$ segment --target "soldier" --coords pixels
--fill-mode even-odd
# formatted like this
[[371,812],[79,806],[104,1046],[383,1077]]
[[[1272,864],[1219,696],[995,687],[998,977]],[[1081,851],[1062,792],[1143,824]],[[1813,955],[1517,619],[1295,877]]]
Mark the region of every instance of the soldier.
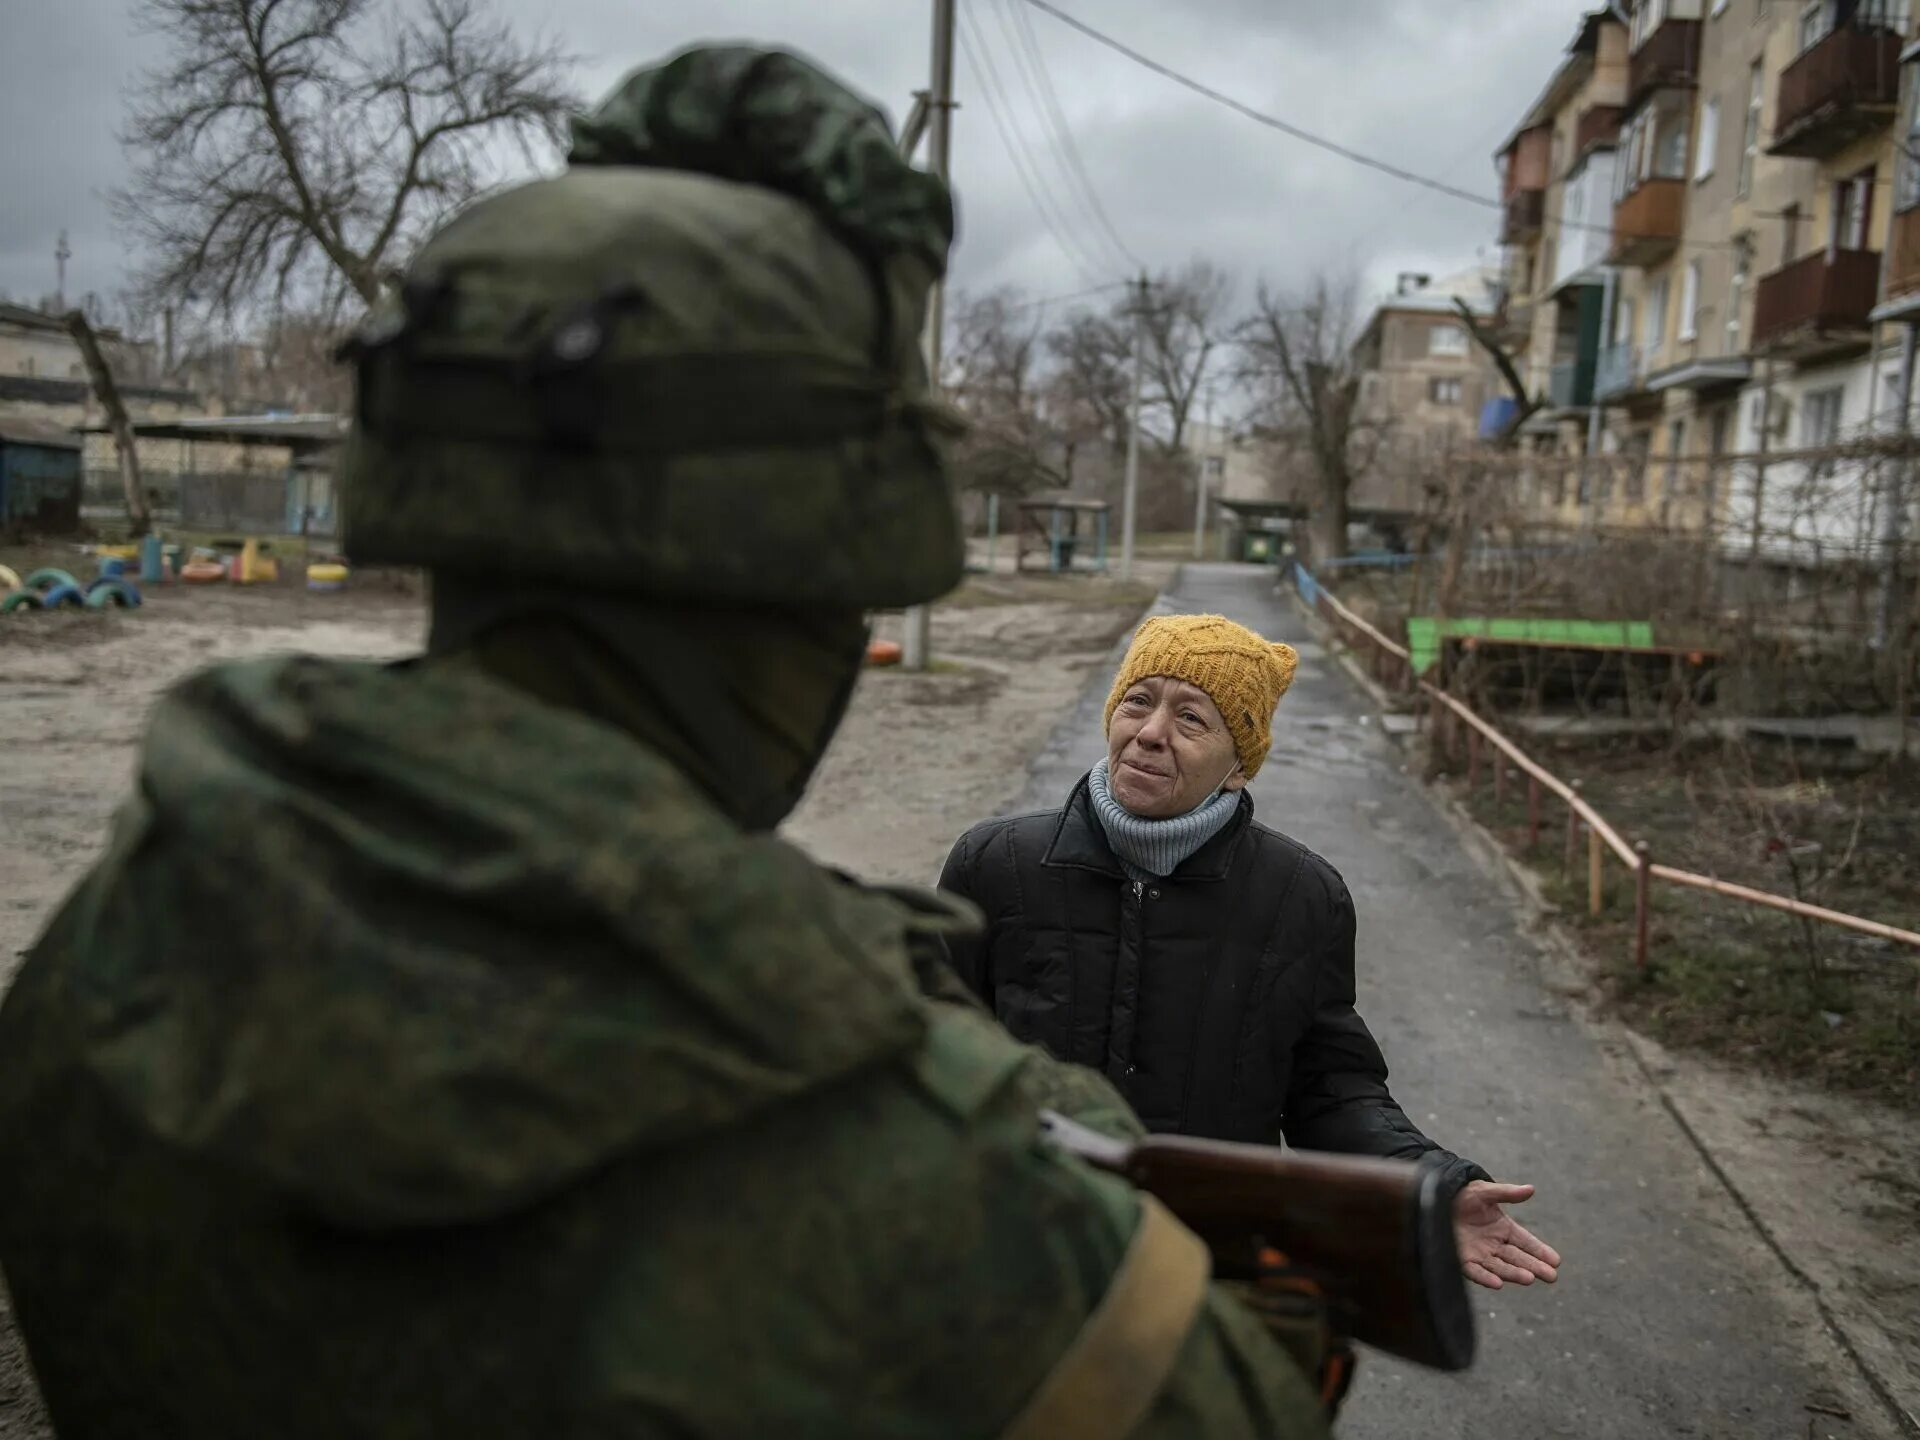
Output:
[[568,172],[476,204],[433,237],[357,342],[357,418],[343,473],[355,560],[424,565],[434,576],[429,652],[397,667],[293,657],[223,666],[191,679],[158,705],[108,851],[50,925],[0,1011],[0,1258],[52,1417],[63,1436],[1310,1436],[1325,1433],[1320,1397],[1251,1311],[1207,1281],[1199,1243],[1155,1205],[1036,1142],[1042,1105],[1127,1134],[1138,1126],[1106,1083],[1013,1043],[944,979],[940,936],[972,921],[956,904],[875,893],[828,874],[768,833],[797,799],[840,717],[864,655],[864,609],[931,600],[958,580],[961,550],[917,340],[952,234],[945,189],[902,163],[877,112],[788,54],[702,49],[633,76],[576,128]]

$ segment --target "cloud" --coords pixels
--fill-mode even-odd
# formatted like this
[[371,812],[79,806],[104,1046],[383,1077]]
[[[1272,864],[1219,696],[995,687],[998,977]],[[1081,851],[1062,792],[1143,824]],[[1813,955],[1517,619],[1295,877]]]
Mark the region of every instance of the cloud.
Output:
[[[1015,20],[1019,0],[962,0],[979,27],[969,46],[990,57],[1003,91],[997,99],[974,62],[960,58],[952,161],[963,226],[954,281],[970,289],[1012,284],[1041,296],[1117,279],[1132,268],[1072,188],[1021,55],[1030,33],[1095,189],[1128,253],[1157,270],[1203,253],[1243,279],[1297,285],[1319,269],[1357,271],[1378,288],[1399,268],[1443,272],[1494,252],[1495,212],[1421,191],[1260,127],[1128,62],[1035,9]],[[1573,33],[1583,5],[1556,0],[1173,0],[1057,0],[1063,8],[1171,66],[1335,141],[1492,195],[1491,152],[1539,91]],[[28,299],[53,290],[55,238],[64,226],[72,240],[68,293],[114,292],[132,268],[103,199],[125,172],[114,137],[138,69],[159,59],[156,41],[132,25],[132,0],[9,0],[8,29],[31,39],[0,47],[0,79],[17,122],[4,159],[7,203],[0,205],[0,290]],[[579,56],[581,90],[597,99],[631,67],[707,38],[787,43],[841,74],[901,119],[927,75],[930,48],[928,0],[681,0],[493,0],[494,10]],[[995,113],[1042,191],[1059,200],[1051,229],[1023,186]]]

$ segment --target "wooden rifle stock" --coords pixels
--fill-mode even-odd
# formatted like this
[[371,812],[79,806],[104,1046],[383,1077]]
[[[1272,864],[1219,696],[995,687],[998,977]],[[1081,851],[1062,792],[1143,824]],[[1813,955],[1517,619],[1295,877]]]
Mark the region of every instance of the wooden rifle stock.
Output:
[[1050,1111],[1041,1114],[1043,1134],[1061,1149],[1156,1196],[1210,1246],[1216,1279],[1253,1280],[1262,1274],[1261,1252],[1279,1251],[1291,1272],[1306,1277],[1323,1293],[1332,1327],[1351,1338],[1414,1362],[1445,1370],[1467,1369],[1474,1352],[1473,1320],[1458,1259],[1450,1206],[1442,1201],[1440,1171],[1426,1164],[1323,1154],[1165,1135],[1129,1142],[1115,1140]]

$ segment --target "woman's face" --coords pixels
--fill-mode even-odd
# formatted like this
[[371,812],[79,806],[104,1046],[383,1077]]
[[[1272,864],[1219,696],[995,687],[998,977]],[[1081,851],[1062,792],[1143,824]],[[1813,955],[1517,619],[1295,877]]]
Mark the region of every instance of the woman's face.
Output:
[[1109,726],[1109,787],[1114,799],[1129,812],[1142,818],[1163,819],[1185,814],[1204,802],[1217,787],[1237,791],[1245,785],[1232,738],[1214,702],[1201,689],[1180,680],[1155,676],[1138,681],[1125,692]]

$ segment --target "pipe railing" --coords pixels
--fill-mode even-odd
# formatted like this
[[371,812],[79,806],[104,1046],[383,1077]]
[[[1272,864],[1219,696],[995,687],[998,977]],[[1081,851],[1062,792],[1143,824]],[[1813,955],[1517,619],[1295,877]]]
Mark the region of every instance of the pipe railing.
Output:
[[1920,934],[1783,895],[1652,862],[1646,842],[1629,844],[1580,793],[1580,781],[1564,781],[1531,758],[1501,731],[1443,688],[1412,674],[1410,651],[1342,603],[1303,567],[1295,565],[1303,582],[1297,587],[1311,609],[1363,636],[1372,650],[1376,681],[1391,661],[1400,674],[1400,688],[1416,695],[1415,724],[1430,715],[1436,742],[1457,758],[1461,727],[1467,732],[1469,795],[1478,791],[1482,740],[1503,758],[1493,765],[1496,802],[1504,801],[1507,761],[1529,778],[1528,849],[1537,850],[1542,824],[1539,794],[1550,791],[1568,807],[1565,869],[1573,868],[1582,827],[1587,835],[1589,911],[1596,919],[1604,912],[1605,852],[1610,850],[1635,877],[1635,965],[1643,970],[1648,962],[1651,882],[1656,880],[1831,925],[1920,950]]

